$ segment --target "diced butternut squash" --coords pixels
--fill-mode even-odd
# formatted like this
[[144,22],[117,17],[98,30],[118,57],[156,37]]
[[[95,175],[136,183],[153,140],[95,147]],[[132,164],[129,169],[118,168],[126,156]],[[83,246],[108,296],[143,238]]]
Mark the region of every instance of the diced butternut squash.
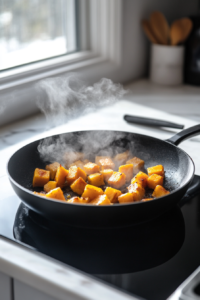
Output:
[[55,163],[50,164],[45,167],[46,169],[46,170],[50,171],[50,180],[54,180],[55,178],[55,177],[58,167],[61,165],[57,162],[53,162]]
[[110,158],[112,157],[106,156],[96,156],[95,161],[96,164],[100,166],[101,169],[113,169],[114,171],[115,165],[112,159]]
[[117,169],[120,165],[124,165],[128,159],[129,155],[129,151],[128,150],[122,153],[117,154],[114,158],[114,160],[113,158],[115,164],[117,167]]
[[45,197],[46,195],[46,193],[42,193],[36,192],[34,190],[33,194],[40,196],[41,196]]
[[119,203],[129,203],[134,202],[134,195],[131,193],[127,193],[120,195],[118,198]]
[[126,176],[126,182],[130,182],[130,181],[133,177],[133,165],[131,164],[125,164],[127,165],[122,165],[119,167],[119,171],[120,173],[124,173]]
[[55,180],[57,183],[57,187],[62,187],[60,188],[64,187],[65,183],[66,183],[66,179],[69,172],[69,171],[64,168],[64,167],[60,165],[57,170],[55,178]]
[[53,199],[66,201],[64,196],[63,193],[63,192],[59,186],[58,188],[56,188],[52,190],[48,193],[46,195],[47,198],[51,198]]
[[108,182],[108,180],[112,175],[114,171],[111,169],[104,169],[106,170],[101,170],[100,173],[103,174],[104,178],[105,181]]
[[65,165],[67,168],[71,166],[69,165],[74,162],[79,160],[83,161],[84,157],[84,153],[80,152],[76,152],[70,151],[69,152],[65,152],[63,156],[63,160],[65,164]]
[[127,187],[128,191],[133,194],[133,201],[135,202],[139,201],[143,199],[145,195],[145,190],[142,185],[138,183],[134,183]]
[[83,199],[85,198],[80,197],[82,198],[78,197],[74,197],[67,201],[69,203],[75,203],[82,204],[86,204],[90,202],[89,198]]
[[157,185],[152,195],[152,196],[156,198],[164,196],[170,193],[170,192],[165,189],[165,188],[160,185]]
[[85,172],[85,171],[80,168],[76,166],[73,166],[69,168],[69,172],[66,179],[67,179],[67,184],[71,185],[74,181],[80,177],[82,177],[84,181],[86,180],[87,176]]
[[149,176],[147,180],[147,184],[150,189],[156,189],[154,188],[158,185],[163,185],[163,177],[159,175],[155,174],[154,174],[150,176]]
[[74,181],[71,185],[72,186],[70,186],[73,191],[79,195],[82,195],[84,191],[85,187],[88,184],[82,179],[84,178],[80,177]]
[[108,183],[111,187],[118,189],[123,186],[126,182],[126,175],[123,173],[117,172],[113,172],[112,176],[109,178]]
[[105,185],[104,178],[102,174],[100,173],[95,173],[88,176],[88,183],[95,186],[99,187],[100,186]]
[[84,165],[84,170],[86,173],[88,175],[96,173],[99,173],[100,172],[100,168],[99,165],[96,164],[91,162],[88,162],[88,163]]
[[55,189],[57,186],[57,182],[55,181],[49,181],[48,183],[44,185],[44,191],[47,193],[53,189]]
[[83,171],[84,169],[84,162],[80,161],[82,160],[78,160],[76,161],[71,164],[70,163],[70,168],[72,166],[76,166],[82,169]]
[[100,195],[98,196],[90,202],[90,204],[97,205],[111,205],[111,203],[109,199],[106,195]]
[[140,201],[145,202],[152,200],[154,199],[152,198],[145,198]]
[[141,172],[137,173],[135,177],[131,180],[131,184],[137,183],[141,184],[145,189],[147,185],[147,183],[148,175],[143,172],[139,171]]
[[156,174],[164,177],[164,167],[162,165],[158,165],[156,166],[152,166],[154,167],[147,168],[148,175],[150,176],[154,174]]
[[50,171],[45,170],[37,168],[36,168],[34,172],[33,181],[33,187],[43,187],[50,179]]
[[117,203],[118,201],[118,197],[123,194],[122,193],[120,190],[119,190],[109,187],[107,187],[105,191],[105,193],[109,199],[111,203]]
[[87,184],[85,187],[84,191],[82,195],[83,198],[89,198],[91,200],[95,199],[97,196],[102,195],[104,194],[102,189],[98,187],[96,187],[92,185]]
[[144,161],[137,157],[133,157],[133,158],[127,161],[126,160],[126,164],[132,164],[133,166],[133,173],[136,174],[142,169],[144,168]]

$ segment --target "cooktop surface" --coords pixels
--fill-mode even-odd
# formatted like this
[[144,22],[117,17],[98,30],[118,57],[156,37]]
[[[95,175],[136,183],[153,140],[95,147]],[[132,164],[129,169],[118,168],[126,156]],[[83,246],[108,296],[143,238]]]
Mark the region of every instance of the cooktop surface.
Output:
[[173,292],[200,264],[200,182],[199,177],[195,177],[195,188],[190,189],[183,199],[180,199],[179,205],[170,210],[160,217],[149,222],[128,227],[111,229],[88,229],[76,228],[55,223],[46,219],[27,208],[13,192],[7,178],[5,177],[0,179],[1,185],[4,191],[3,197],[0,201],[0,235],[17,242],[19,242],[51,257],[85,272],[130,294],[138,296],[139,298],[151,300],[160,300],[165,299],[170,296]]

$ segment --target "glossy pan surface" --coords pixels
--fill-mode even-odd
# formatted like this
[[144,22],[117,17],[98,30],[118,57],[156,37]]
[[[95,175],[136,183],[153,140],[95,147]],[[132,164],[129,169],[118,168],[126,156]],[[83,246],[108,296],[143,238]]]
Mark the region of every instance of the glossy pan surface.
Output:
[[[36,212],[48,219],[65,224],[80,227],[114,227],[128,226],[135,223],[145,222],[162,214],[178,203],[185,193],[194,175],[194,165],[192,159],[182,150],[175,145],[179,143],[190,136],[195,135],[200,131],[200,125],[190,129],[188,134],[188,129],[176,135],[169,140],[165,141],[148,136],[133,133],[116,131],[82,131],[63,134],[59,136],[54,136],[50,138],[51,143],[60,141],[60,138],[65,141],[66,149],[73,149],[76,151],[83,151],[92,160],[97,153],[108,153],[112,155],[119,153],[127,149],[131,151],[134,156],[138,156],[145,161],[145,169],[151,166],[159,164],[164,165],[165,173],[165,187],[170,190],[170,194],[164,197],[152,200],[153,201],[124,204],[117,204],[110,206],[101,206],[74,204],[67,203],[38,196],[33,194],[32,183],[33,174],[36,167],[40,168],[44,168],[47,163],[42,160],[37,148],[41,140],[36,141],[25,146],[13,154],[8,163],[8,171],[10,182],[16,193],[27,206]],[[45,142],[48,141],[46,137]]]

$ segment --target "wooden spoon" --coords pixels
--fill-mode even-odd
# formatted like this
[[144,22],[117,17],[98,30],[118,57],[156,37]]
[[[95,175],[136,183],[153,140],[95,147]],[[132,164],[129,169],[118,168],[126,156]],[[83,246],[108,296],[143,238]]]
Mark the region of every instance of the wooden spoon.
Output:
[[146,35],[151,42],[155,44],[159,44],[159,43],[154,35],[152,30],[151,27],[150,22],[147,20],[142,20],[141,25],[142,23],[142,27]]
[[170,30],[168,23],[165,17],[161,12],[157,11],[154,11],[150,16],[150,24],[153,32],[155,36],[159,43],[160,44],[167,45],[169,44]]
[[171,43],[171,45],[178,45],[179,43],[183,43],[188,37],[192,29],[193,25],[192,21],[188,18],[184,18],[177,20],[172,23],[170,31]]

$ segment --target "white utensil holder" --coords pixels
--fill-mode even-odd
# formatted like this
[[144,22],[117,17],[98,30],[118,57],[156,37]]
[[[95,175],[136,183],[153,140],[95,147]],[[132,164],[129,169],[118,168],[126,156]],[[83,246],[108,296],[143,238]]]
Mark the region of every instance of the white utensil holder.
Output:
[[157,83],[163,85],[173,86],[182,84],[183,80],[183,74],[184,52],[184,46],[168,46],[152,44],[151,46],[150,67],[150,80],[155,83]]

